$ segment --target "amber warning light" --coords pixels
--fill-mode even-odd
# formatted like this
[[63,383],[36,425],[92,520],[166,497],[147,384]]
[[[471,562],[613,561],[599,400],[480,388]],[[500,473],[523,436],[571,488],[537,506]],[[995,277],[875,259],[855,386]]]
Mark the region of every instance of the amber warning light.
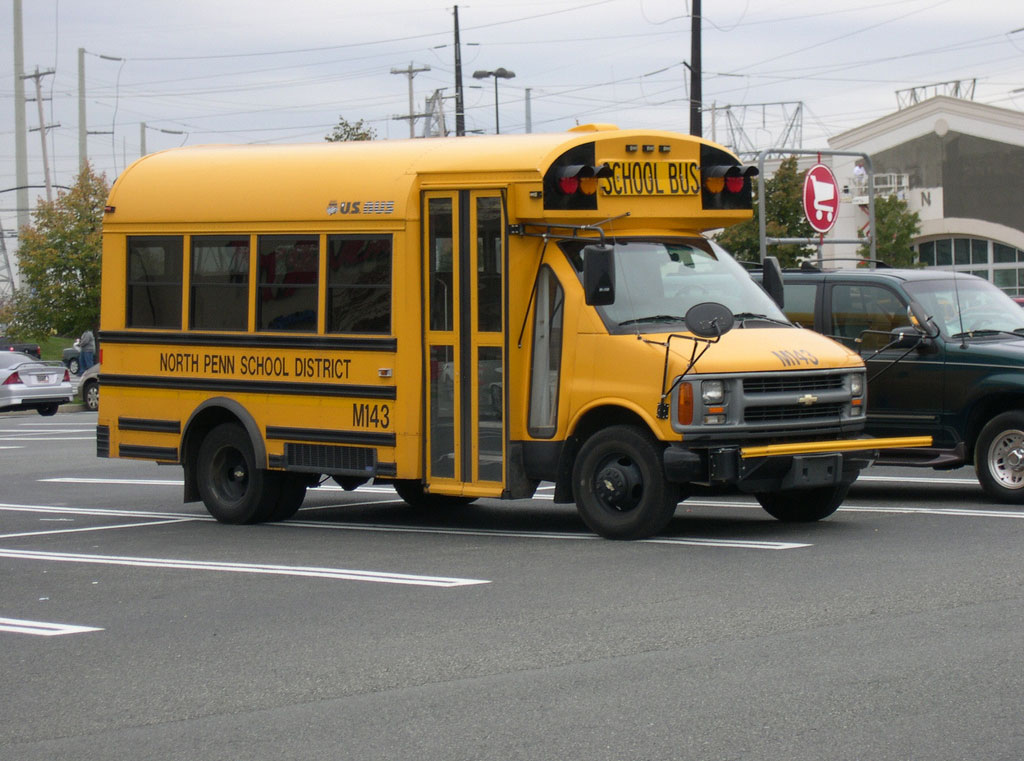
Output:
[[558,191],[565,195],[573,195],[577,193],[590,196],[596,194],[598,187],[598,180],[612,176],[612,169],[607,163],[600,166],[576,165],[568,165],[560,169],[557,181]]

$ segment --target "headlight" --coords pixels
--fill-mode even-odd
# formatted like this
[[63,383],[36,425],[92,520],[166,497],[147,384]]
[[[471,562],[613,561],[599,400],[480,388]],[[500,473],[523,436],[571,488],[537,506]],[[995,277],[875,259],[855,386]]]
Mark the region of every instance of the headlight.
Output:
[[720,380],[704,380],[701,385],[701,396],[702,400],[705,405],[721,404],[724,400],[724,383]]
[[850,388],[852,396],[862,396],[864,391],[864,375],[859,373],[858,373],[851,376],[851,384]]

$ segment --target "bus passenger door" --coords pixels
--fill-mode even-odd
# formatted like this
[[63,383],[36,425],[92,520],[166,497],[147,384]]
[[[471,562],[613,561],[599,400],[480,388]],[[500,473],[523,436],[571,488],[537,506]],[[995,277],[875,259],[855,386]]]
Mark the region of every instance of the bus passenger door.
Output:
[[424,195],[424,274],[427,399],[426,475],[429,491],[470,496],[500,495],[505,477],[504,296],[505,244],[502,200],[498,191],[432,191]]

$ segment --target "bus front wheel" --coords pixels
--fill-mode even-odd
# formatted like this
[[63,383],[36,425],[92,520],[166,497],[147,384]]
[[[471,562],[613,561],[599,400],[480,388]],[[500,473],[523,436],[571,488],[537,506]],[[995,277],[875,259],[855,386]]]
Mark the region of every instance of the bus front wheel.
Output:
[[279,498],[281,485],[279,475],[257,467],[251,442],[243,427],[234,423],[223,423],[211,430],[203,440],[198,452],[197,479],[200,495],[211,516],[220,522],[231,524],[248,524],[270,519]]
[[661,449],[649,433],[634,426],[613,426],[593,434],[581,447],[573,467],[573,488],[578,511],[585,524],[600,536],[611,539],[640,539],[656,534],[668,524],[682,495],[679,487],[666,481],[661,466]]

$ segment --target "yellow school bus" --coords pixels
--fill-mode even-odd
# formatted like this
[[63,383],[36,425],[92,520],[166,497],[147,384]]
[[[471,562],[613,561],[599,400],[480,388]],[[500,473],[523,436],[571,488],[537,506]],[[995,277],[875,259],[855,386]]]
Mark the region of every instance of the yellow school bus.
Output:
[[591,124],[566,133],[276,146],[217,146],[176,149],[144,157],[126,169],[113,186],[104,215],[101,334],[103,349],[97,444],[99,456],[144,459],[184,467],[186,501],[202,500],[213,517],[228,524],[283,520],[295,515],[308,489],[330,477],[349,490],[369,482],[390,483],[411,506],[434,510],[480,498],[528,499],[542,480],[555,482],[555,501],[575,502],[585,524],[607,538],[637,538],[663,530],[680,500],[698,490],[738,489],[755,495],[768,512],[783,520],[816,520],[834,511],[876,447],[899,443],[862,440],[866,378],[858,355],[813,332],[797,329],[733,259],[704,233],[751,217],[751,170],[725,150],[701,138]]

